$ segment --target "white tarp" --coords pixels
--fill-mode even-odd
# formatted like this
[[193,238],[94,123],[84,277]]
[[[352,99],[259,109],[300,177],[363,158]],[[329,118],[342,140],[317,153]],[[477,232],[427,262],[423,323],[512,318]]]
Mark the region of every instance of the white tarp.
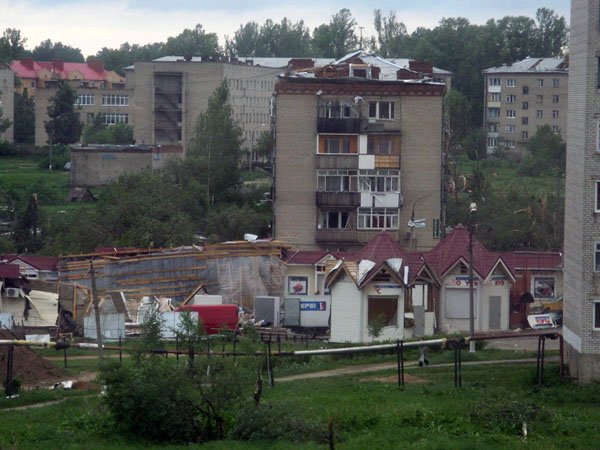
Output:
[[[125,313],[115,313],[111,314],[100,314],[100,324],[102,332],[102,338],[110,340],[121,338],[125,338]],[[84,317],[84,337],[90,339],[97,339],[96,330],[95,317],[93,312],[89,315]]]

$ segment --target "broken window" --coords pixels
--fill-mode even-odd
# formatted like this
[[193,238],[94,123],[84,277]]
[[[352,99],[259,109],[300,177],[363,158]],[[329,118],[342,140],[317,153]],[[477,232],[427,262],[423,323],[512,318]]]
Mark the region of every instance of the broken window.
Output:
[[381,324],[384,326],[397,326],[398,322],[398,297],[368,297],[368,324],[372,325],[376,323]]

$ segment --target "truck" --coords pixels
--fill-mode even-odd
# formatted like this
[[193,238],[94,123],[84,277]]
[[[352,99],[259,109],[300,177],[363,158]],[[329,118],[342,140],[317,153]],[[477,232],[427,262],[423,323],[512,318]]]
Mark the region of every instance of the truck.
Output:
[[232,304],[218,305],[188,305],[179,306],[175,311],[177,312],[188,311],[197,313],[199,321],[202,325],[206,334],[218,334],[224,330],[235,331],[238,329],[239,321],[239,306]]
[[255,323],[263,323],[274,327],[278,327],[282,326],[289,329],[294,333],[310,335],[311,337],[328,333],[330,326],[331,301],[329,296],[321,296],[317,297],[307,296],[299,296],[285,297],[282,302],[279,297],[255,297],[254,309]]

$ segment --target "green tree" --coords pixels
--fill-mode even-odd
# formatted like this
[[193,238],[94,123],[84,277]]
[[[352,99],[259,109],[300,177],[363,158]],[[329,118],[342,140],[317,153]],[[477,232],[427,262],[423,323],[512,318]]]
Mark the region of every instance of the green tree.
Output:
[[260,236],[267,236],[269,233],[269,226],[271,219],[271,215],[270,211],[262,212],[258,212],[247,205],[240,207],[235,204],[228,204],[224,206],[210,211],[207,221],[206,234],[209,238],[211,242],[219,242],[231,240],[242,240],[245,233],[251,233]]
[[15,93],[14,112],[14,138],[15,142],[29,144],[33,144],[35,136],[35,107],[33,99],[29,97],[27,89],[25,88],[22,94]]
[[161,53],[164,43],[154,43],[141,46],[137,44],[130,45],[127,41],[116,49],[111,49],[104,47],[93,56],[88,57],[88,61],[103,61],[104,65],[106,69],[115,71],[121,75],[124,75],[124,68],[138,62],[147,61],[151,61],[163,55]]
[[352,16],[349,9],[344,8],[332,16],[328,24],[322,24],[313,31],[312,42],[313,53],[318,57],[324,57],[339,58],[353,50],[356,50],[358,43],[358,39],[355,32],[356,26],[356,22]]
[[84,125],[79,121],[79,116],[75,109],[75,105],[77,98],[77,94],[67,82],[61,82],[55,95],[50,100],[47,112],[49,120],[45,122],[45,129],[51,145],[56,144],[70,144],[78,142]]
[[444,98],[445,111],[447,115],[448,133],[448,144],[451,153],[455,155],[459,152],[462,141],[466,138],[470,128],[469,118],[471,105],[468,99],[460,92],[456,90],[450,90]]
[[100,144],[123,145],[129,145],[134,143],[133,132],[133,126],[126,124],[116,124],[108,126],[104,122],[104,118],[102,114],[97,114],[91,124],[85,126],[82,135],[82,142],[86,144]]
[[32,58],[37,61],[50,61],[54,59],[61,60],[68,62],[72,62],[81,63],[85,61],[80,49],[66,45],[59,41],[54,43],[49,39],[47,39],[34,48],[31,53]]
[[249,22],[239,28],[234,34],[233,38],[227,41],[227,53],[236,56],[277,57],[301,57],[310,55],[310,32],[302,20],[295,23],[285,17],[279,23],[275,23],[271,19],[267,19],[261,27],[255,22]]
[[198,117],[188,151],[188,158],[196,160],[201,168],[199,176],[206,188],[206,197],[210,206],[222,199],[231,191],[239,185],[239,163],[241,155],[241,130],[232,118],[232,109],[229,103],[229,92],[226,79],[224,80],[209,99],[207,110]]
[[24,47],[26,39],[21,37],[21,33],[19,29],[7,28],[3,33],[3,34],[0,38],[0,68],[9,65],[11,61],[22,58],[26,55],[26,51]]
[[378,51],[383,57],[396,57],[403,56],[404,44],[408,36],[407,30],[405,25],[397,20],[395,12],[389,11],[388,16],[384,17],[379,9],[374,10],[374,24],[377,35]]
[[274,139],[273,134],[269,131],[265,131],[260,134],[258,139],[255,145],[253,150],[258,157],[265,160],[270,163],[272,161],[274,146]]
[[553,10],[546,8],[541,8],[536,11],[536,19],[535,40],[533,48],[535,56],[544,57],[558,56],[562,54],[564,48],[568,42],[567,36],[568,30],[566,19],[562,16],[559,17]]
[[534,136],[530,138],[527,146],[530,153],[530,155],[523,163],[519,171],[522,174],[537,176],[546,175],[550,173],[563,174],[565,170],[566,160],[566,145],[559,134],[554,133],[549,125],[544,125],[539,128]]
[[217,56],[222,53],[218,42],[218,36],[214,33],[206,33],[201,24],[197,24],[194,29],[185,29],[178,35],[174,37],[169,37],[161,50],[161,55],[178,55],[186,58],[190,58],[194,56]]
[[41,229],[44,220],[39,208],[39,202],[37,194],[33,194],[25,208],[17,213],[16,220],[14,224],[13,236],[15,243],[15,247],[18,253],[36,253],[42,248],[43,240]]

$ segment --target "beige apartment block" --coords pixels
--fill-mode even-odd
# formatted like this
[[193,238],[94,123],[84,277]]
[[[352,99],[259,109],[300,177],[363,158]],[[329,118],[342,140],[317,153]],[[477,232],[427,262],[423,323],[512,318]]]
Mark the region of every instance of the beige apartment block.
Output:
[[[378,68],[359,59],[305,73],[282,77],[276,86],[274,225],[274,237],[300,249],[353,250],[364,244],[382,230],[387,230],[396,239],[415,249],[428,249],[437,243],[440,233],[442,146],[442,100],[445,89],[444,83],[420,80],[381,80]],[[414,209],[414,219],[424,219],[424,226],[410,227],[409,222]]]
[[530,138],[534,136],[539,128],[544,125],[550,126],[554,132],[566,137],[568,94],[568,58],[527,58],[514,64],[484,69],[484,123],[487,135],[487,153],[491,154],[502,148],[524,150]]
[[564,256],[564,307],[563,334],[570,374],[582,383],[600,379],[600,89],[600,25],[598,20],[599,0],[572,0],[571,5],[569,95],[568,118]]
[[126,70],[127,87],[134,91],[133,115],[134,119],[134,136],[138,144],[178,144],[182,145],[185,153],[190,142],[199,115],[206,111],[209,99],[215,90],[226,79],[230,93],[230,101],[233,111],[233,119],[237,121],[242,130],[243,146],[246,150],[252,150],[261,133],[271,131],[271,101],[277,74],[281,72],[280,68],[258,66],[237,61],[202,61],[201,57],[188,60],[176,56],[160,58],[151,62],[138,62]]
[[8,69],[0,69],[0,110],[2,114],[0,118],[11,120],[11,125],[4,133],[0,133],[0,141],[5,140],[11,142],[13,139],[14,108],[14,75],[12,71]]
[[[131,125],[131,107],[130,103],[133,96],[131,91],[123,87],[111,89],[101,88],[94,88],[78,86],[74,87],[77,97],[75,107],[81,122],[85,124],[91,124],[96,116],[101,116],[102,123],[109,126],[120,123]],[[56,86],[43,88],[37,88],[35,98],[35,145],[40,146],[48,144],[48,136],[45,129],[45,124],[48,120],[47,112],[51,101],[58,91]]]

